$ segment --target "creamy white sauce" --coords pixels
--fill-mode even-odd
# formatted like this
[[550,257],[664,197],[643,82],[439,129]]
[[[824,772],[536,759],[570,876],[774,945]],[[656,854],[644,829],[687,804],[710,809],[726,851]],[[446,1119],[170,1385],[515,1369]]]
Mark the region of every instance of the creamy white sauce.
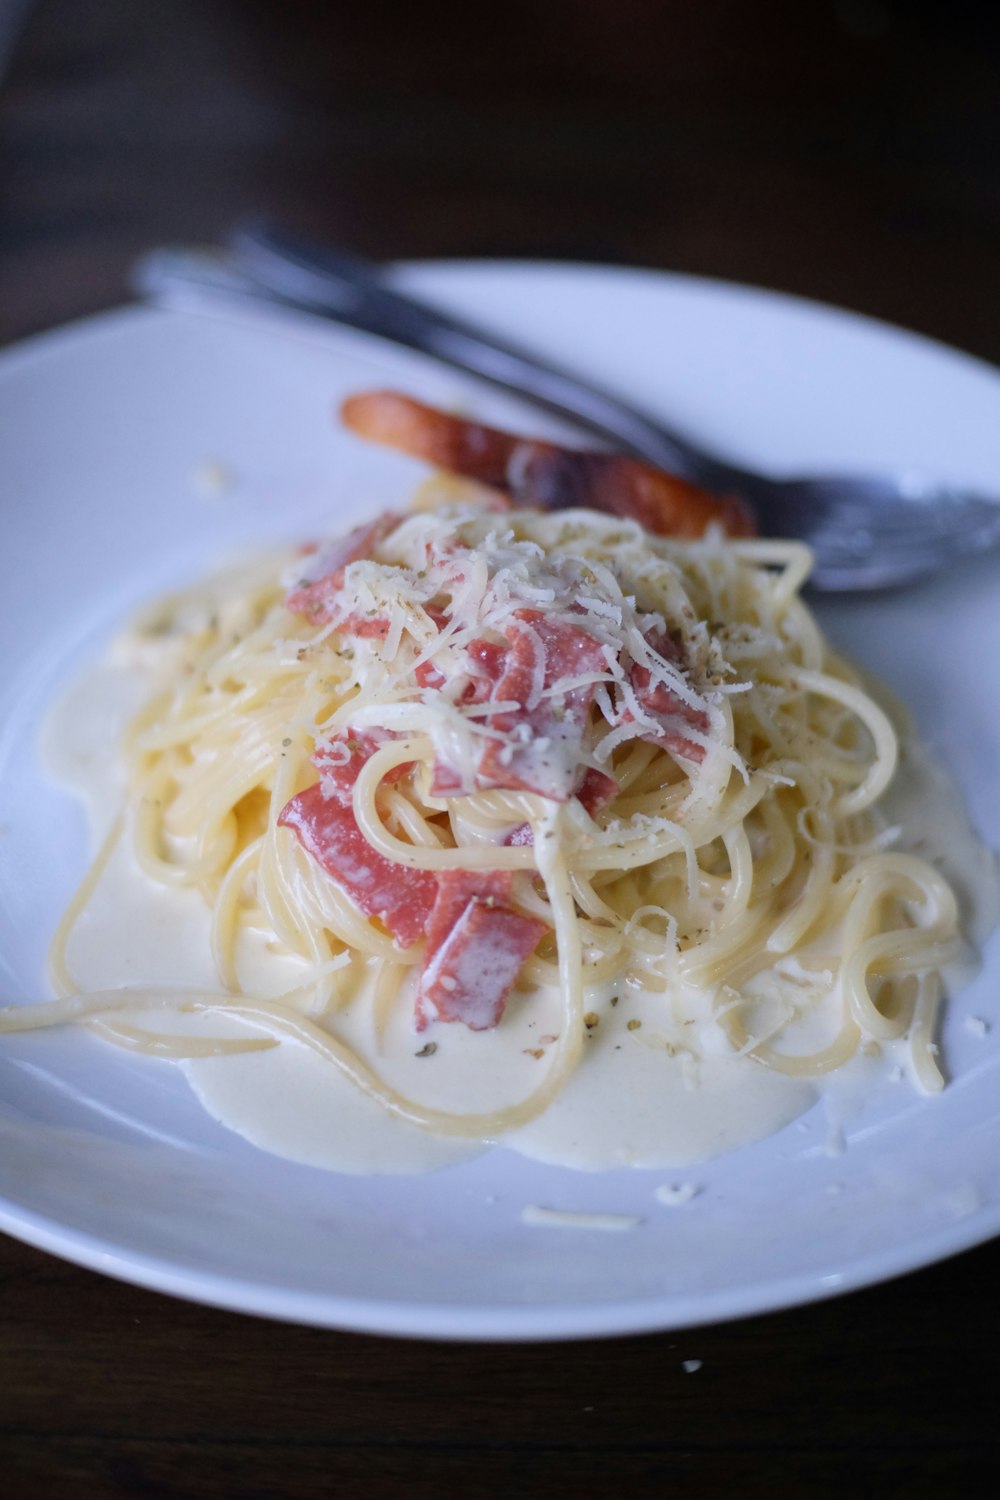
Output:
[[[694,1036],[689,1047],[663,1024],[663,995],[625,992],[614,1005],[610,993],[598,999],[577,1072],[543,1116],[505,1137],[502,1144],[543,1161],[581,1169],[686,1167],[776,1132],[815,1103],[821,1087],[769,1071],[748,1058],[732,1056],[712,1019],[709,997],[691,996]],[[441,1166],[482,1150],[485,1143],[433,1135],[390,1114],[304,1045],[286,1040],[266,1051],[188,1060],[181,1064],[207,1113],[257,1146],[290,1159],[344,1173],[417,1172]],[[363,986],[336,1019],[337,1033],[393,1088],[418,1102],[458,1114],[502,1107],[526,1096],[542,1081],[562,1019],[557,995],[514,992],[500,1027],[483,1033],[441,1023],[418,1036],[409,1006],[396,1006],[382,1036],[375,1035],[371,1007]],[[209,951],[209,911],[196,893],[158,887],[138,870],[127,837],[120,842],[69,940],[68,970],[81,989],[190,987],[219,990]],[[103,833],[121,800],[121,772],[112,749],[144,690],[142,673],[109,663],[88,673],[54,708],[42,744],[51,774],[85,799],[95,835]],[[976,841],[952,784],[923,752],[909,747],[889,815],[906,830],[905,844],[937,862],[963,894],[971,935],[984,936],[1000,915],[996,861]],[[859,1058],[824,1083],[834,1133],[859,1108],[874,1079],[900,1066],[894,1047],[884,1047],[878,1059]],[[239,957],[246,990],[264,998],[297,983],[299,961],[273,953],[263,939],[246,937]],[[214,1014],[184,1023],[204,1035],[250,1035],[250,1023]],[[160,1016],[141,1018],[166,1030],[179,1024]]]

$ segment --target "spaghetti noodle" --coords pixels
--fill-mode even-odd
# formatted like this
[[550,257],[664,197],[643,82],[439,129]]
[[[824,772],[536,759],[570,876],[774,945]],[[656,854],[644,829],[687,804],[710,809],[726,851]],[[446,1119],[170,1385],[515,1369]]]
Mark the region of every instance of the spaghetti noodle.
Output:
[[[894,850],[878,806],[895,770],[898,738],[887,714],[825,640],[799,592],[810,563],[801,545],[748,539],[653,537],[633,521],[586,510],[508,510],[452,490],[449,504],[379,519],[312,553],[266,561],[157,606],[127,639],[157,687],[126,735],[127,806],[55,938],[51,968],[62,1001],[3,1013],[4,1029],[90,1019],[107,1039],[174,1057],[301,1041],[393,1114],[434,1133],[495,1139],[541,1114],[574,1074],[599,1008],[633,991],[656,996],[667,1051],[730,1053],[798,1078],[834,1071],[860,1050],[905,1039],[920,1088],[941,1087],[932,1038],[943,965],[958,953],[956,899],[930,863]],[[218,992],[153,996],[159,1007],[243,1018],[254,1038],[192,1041],[149,1024],[149,991],[77,995],[66,946],[115,840],[129,838],[142,872],[161,887],[195,889],[209,907]],[[544,1074],[523,1096],[479,1112],[442,1110],[404,1095],[340,1035],[337,1016],[363,994],[377,1031],[402,1006],[427,1038],[447,1025],[503,1029],[506,1007],[542,991],[559,995],[560,1023],[545,1045]],[[253,993],[241,958],[249,934],[299,963],[299,982],[277,998]]]

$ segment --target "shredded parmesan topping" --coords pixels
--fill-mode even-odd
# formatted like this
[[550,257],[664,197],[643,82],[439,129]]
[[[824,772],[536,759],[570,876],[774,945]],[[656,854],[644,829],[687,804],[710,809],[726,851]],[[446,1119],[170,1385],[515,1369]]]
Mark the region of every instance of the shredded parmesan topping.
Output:
[[[725,740],[724,698],[745,688],[719,637],[693,616],[679,566],[670,559],[671,543],[652,539],[632,522],[607,522],[595,528],[590,512],[541,517],[535,513],[494,514],[460,504],[407,517],[376,544],[373,557],[348,564],[334,596],[337,620],[361,623],[353,657],[350,694],[324,728],[332,739],[350,724],[429,734],[438,759],[455,768],[464,786],[472,788],[477,757],[488,739],[501,742],[500,764],[530,746],[540,794],[556,794],[573,765],[601,767],[624,743],[662,733],[665,722],[648,705],[659,688],[678,706],[677,734],[702,749]],[[469,649],[484,640],[506,650],[513,635],[522,637],[530,650],[531,680],[522,700],[484,700],[474,692],[483,675]],[[568,670],[546,683],[546,646],[526,614],[537,610],[597,643],[604,663],[598,670]],[[597,712],[582,741],[576,724],[560,722],[570,696],[581,689],[593,691]],[[433,686],[418,687],[414,673],[423,667],[439,674]],[[725,757],[746,778],[743,760],[728,746]],[[644,674],[645,692],[635,691],[636,668]],[[496,723],[504,709],[517,720],[506,725]],[[531,720],[544,705],[540,728]]]

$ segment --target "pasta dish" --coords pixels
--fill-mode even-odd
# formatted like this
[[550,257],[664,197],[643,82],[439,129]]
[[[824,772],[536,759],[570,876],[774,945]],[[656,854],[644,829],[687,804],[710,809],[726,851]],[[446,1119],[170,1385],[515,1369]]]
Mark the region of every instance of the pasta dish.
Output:
[[[334,540],[237,570],[155,607],[120,645],[153,689],[125,735],[126,801],[53,943],[52,974],[61,999],[4,1013],[4,1028],[83,1020],[109,1040],[167,1057],[224,1057],[296,1044],[391,1116],[434,1135],[497,1141],[545,1114],[597,1051],[641,1047],[696,1088],[700,1069],[728,1062],[789,1079],[816,1079],[889,1045],[903,1049],[918,1088],[941,1088],[933,1035],[943,967],[959,952],[955,896],[931,862],[899,849],[880,809],[897,764],[897,729],[859,674],[829,647],[800,592],[811,562],[802,545],[754,538],[735,512],[698,515],[692,534],[656,535],[631,514],[583,505],[512,504],[480,473],[476,481],[430,480],[409,512],[381,514]],[[125,847],[151,887],[196,893],[205,910],[217,983],[211,988],[82,987],[73,972],[72,940],[115,850]],[[509,1027],[519,1030],[511,1095],[453,1109],[438,1102],[426,1059],[461,1033],[464,1057],[490,1057]],[[417,1098],[379,1060],[392,1027],[409,1039],[429,1081]],[[292,983],[263,992],[252,968],[260,951],[278,956]],[[197,1035],[176,1020],[197,1014]]]

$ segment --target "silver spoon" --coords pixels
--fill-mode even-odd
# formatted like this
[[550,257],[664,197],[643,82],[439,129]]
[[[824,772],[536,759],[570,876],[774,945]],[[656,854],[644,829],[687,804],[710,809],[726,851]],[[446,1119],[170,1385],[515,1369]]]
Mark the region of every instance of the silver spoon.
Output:
[[745,470],[701,448],[676,431],[567,372],[435,308],[391,289],[378,266],[260,221],[235,230],[224,251],[154,250],[139,262],[133,279],[140,293],[159,300],[194,290],[281,303],[386,338],[486,379],[592,431],[616,449],[686,477],[718,493],[738,494],[753,505],[762,534],[801,539],[814,550],[813,588],[834,591],[860,591],[904,584],[937,571],[959,558],[984,551],[1000,541],[1000,501],[946,483],[914,488],[888,477],[821,475],[779,479]]

